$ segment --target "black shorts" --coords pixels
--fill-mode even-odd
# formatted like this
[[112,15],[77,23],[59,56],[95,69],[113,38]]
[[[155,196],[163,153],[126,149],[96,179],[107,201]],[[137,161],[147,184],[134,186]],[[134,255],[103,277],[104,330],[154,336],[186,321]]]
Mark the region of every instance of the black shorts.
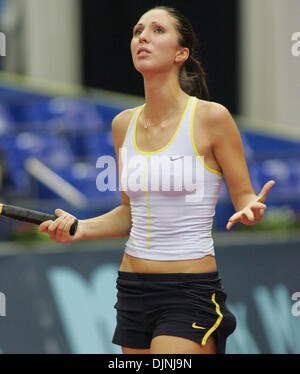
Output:
[[117,282],[117,302],[115,306],[117,313],[117,324],[112,342],[125,347],[145,349],[149,348],[152,338],[159,335],[168,335],[181,337],[198,342],[204,346],[211,335],[216,339],[216,353],[225,353],[226,339],[236,328],[236,319],[226,306],[225,301],[227,296],[221,283],[218,272],[200,273],[156,274],[123,272],[119,271]]

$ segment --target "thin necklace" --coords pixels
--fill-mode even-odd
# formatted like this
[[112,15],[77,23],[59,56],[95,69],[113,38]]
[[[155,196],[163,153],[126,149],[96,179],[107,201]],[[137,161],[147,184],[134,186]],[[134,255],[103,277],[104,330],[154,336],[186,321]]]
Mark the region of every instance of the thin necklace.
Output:
[[[164,121],[171,116],[172,112],[172,110],[170,113],[161,120],[158,122],[149,126],[149,124],[147,124],[147,123],[144,112],[143,111],[144,127],[146,129],[150,127],[153,127],[157,125],[162,123]],[[175,114],[178,110],[178,108],[175,112]],[[172,113],[174,114],[174,112]]]

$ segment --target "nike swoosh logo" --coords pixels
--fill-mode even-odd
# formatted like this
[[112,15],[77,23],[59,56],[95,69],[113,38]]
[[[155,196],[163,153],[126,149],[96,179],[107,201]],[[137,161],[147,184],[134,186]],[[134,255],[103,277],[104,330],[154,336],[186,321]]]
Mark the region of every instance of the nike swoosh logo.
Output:
[[193,328],[200,329],[207,329],[204,327],[200,326],[199,327],[196,323],[195,321],[192,325]]
[[170,156],[170,160],[173,161],[183,158],[185,156]]

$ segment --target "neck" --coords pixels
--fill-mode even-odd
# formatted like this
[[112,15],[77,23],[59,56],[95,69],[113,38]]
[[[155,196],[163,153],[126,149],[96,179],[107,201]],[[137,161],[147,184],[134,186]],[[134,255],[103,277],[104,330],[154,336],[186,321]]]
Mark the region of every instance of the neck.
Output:
[[158,122],[160,120],[173,110],[177,110],[186,103],[189,96],[182,90],[179,84],[177,75],[168,73],[162,73],[149,76],[144,76],[144,81],[145,99],[146,103],[144,113],[149,122],[154,123]]

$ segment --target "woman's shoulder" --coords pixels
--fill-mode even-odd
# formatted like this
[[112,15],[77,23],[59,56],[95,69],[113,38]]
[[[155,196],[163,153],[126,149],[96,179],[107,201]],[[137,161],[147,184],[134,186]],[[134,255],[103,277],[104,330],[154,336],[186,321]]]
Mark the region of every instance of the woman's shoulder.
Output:
[[122,111],[115,116],[112,121],[112,134],[115,140],[118,144],[122,144],[126,134],[130,121],[132,118],[134,114],[140,106],[138,107],[130,108]]
[[138,107],[134,108],[132,108],[126,109],[122,111],[115,116],[112,121],[112,125],[119,125],[119,126],[131,116],[135,112]]
[[195,129],[204,129],[206,134],[209,138],[214,140],[218,139],[222,140],[232,131],[237,129],[237,126],[229,110],[222,104],[215,102],[207,101],[203,100],[199,100],[196,107],[194,120],[195,124]]
[[198,99],[198,101],[195,110],[195,118],[194,120],[196,129],[198,124],[201,128],[205,128],[209,133],[216,131],[214,130],[221,131],[226,131],[228,123],[232,122],[232,117],[229,110],[222,104],[216,102],[203,100]]
[[214,120],[220,118],[225,117],[229,114],[229,110],[222,104],[212,101],[208,101],[200,99],[197,99],[197,103],[195,111],[195,115],[200,117],[201,116],[208,120]]
[[138,108],[140,108],[140,106],[138,107],[130,108],[122,111],[115,116],[112,121],[112,127],[119,128],[119,129],[125,126],[127,128],[132,117]]

